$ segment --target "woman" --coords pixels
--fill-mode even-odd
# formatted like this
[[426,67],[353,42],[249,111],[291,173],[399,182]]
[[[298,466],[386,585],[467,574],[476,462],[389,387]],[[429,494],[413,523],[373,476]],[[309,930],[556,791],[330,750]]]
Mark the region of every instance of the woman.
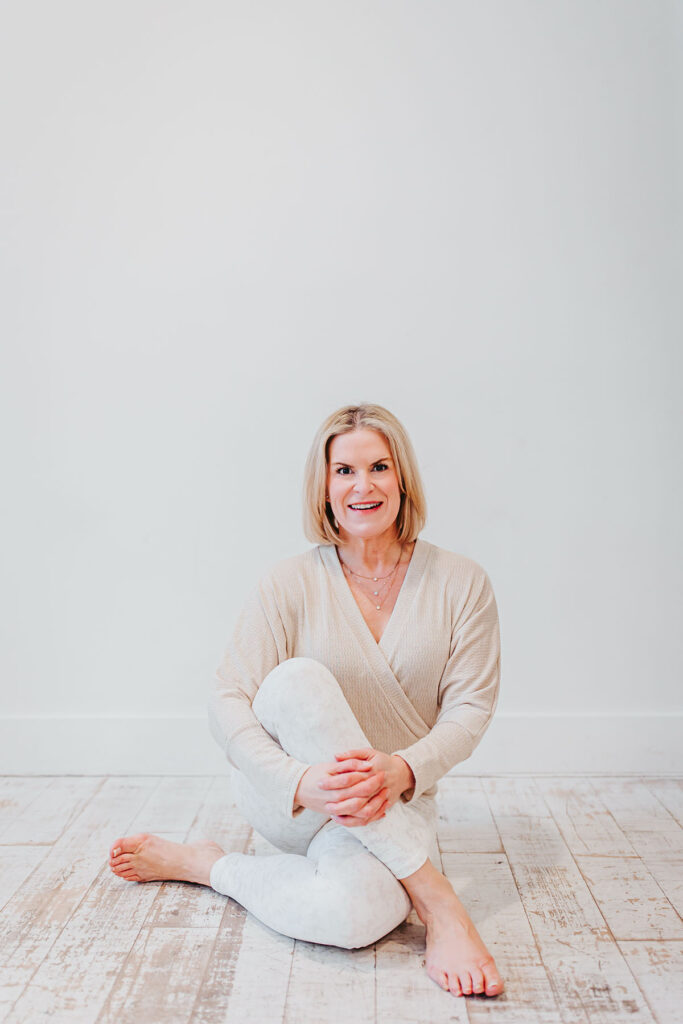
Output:
[[383,407],[368,404],[341,408],[323,423],[314,440],[305,469],[305,530],[315,548],[277,564],[251,594],[218,671],[209,709],[211,730],[232,766],[236,804],[253,827],[284,852],[263,857],[227,853],[214,843],[177,844],[146,833],[114,841],[109,862],[116,875],[136,881],[173,879],[205,884],[239,902],[268,926],[294,938],[351,948],[372,944],[401,923],[413,907],[426,928],[426,967],[430,978],[455,995],[498,995],[504,987],[494,962],[447,879],[436,869],[436,781],[470,754],[484,733],[497,704],[500,660],[497,607],[490,581],[477,562],[439,548],[417,537],[425,522],[425,502],[412,446],[400,422]]

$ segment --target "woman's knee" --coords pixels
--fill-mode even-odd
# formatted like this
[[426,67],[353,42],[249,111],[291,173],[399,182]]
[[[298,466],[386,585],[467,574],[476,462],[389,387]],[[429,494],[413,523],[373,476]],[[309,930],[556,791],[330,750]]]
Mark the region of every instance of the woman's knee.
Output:
[[[329,916],[334,922],[335,937],[334,944],[347,949],[361,948],[376,942],[401,924],[412,910],[412,904],[405,889],[392,873],[382,862],[367,851],[356,851],[354,856],[343,859],[336,855],[321,858],[318,862],[320,873],[334,892],[334,912]],[[326,841],[323,828],[311,844],[325,845]],[[330,835],[328,840],[348,838]]]
[[347,892],[344,912],[340,915],[338,945],[348,949],[362,948],[377,942],[396,928],[406,919],[412,908],[412,904],[405,889],[383,865],[386,877],[379,885],[376,877],[367,885],[357,885],[353,894]]
[[322,663],[307,657],[295,657],[281,662],[266,675],[259,688],[252,704],[253,711],[259,718],[268,709],[293,706],[299,708],[312,705],[316,697],[324,695],[328,700],[330,694],[336,691],[341,694],[339,684],[330,670]]

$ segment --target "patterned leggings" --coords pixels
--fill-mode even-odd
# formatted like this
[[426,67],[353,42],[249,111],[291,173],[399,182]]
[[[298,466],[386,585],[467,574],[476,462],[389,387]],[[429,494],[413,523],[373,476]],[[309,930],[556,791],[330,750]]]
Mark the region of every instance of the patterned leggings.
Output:
[[[377,941],[404,921],[413,906],[399,879],[414,873],[429,857],[435,866],[440,863],[436,838],[436,806],[433,797],[423,796],[407,804],[399,801],[378,821],[352,829],[333,821],[330,817],[307,808],[289,819],[269,800],[269,794],[257,791],[242,773],[233,769],[233,785],[237,806],[253,828],[283,852],[260,857],[230,852],[214,864],[209,879],[216,892],[232,897],[270,928],[293,938],[351,949],[362,947]],[[371,746],[333,676],[325,666],[310,658],[294,658],[281,663],[266,676],[251,707],[262,725],[287,753],[305,763],[332,762],[337,751]]]

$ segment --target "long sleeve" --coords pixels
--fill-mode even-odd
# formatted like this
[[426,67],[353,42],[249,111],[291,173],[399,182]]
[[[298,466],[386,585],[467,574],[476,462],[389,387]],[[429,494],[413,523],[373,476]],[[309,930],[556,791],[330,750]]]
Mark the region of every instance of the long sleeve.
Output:
[[492,585],[484,572],[475,582],[453,627],[449,656],[439,686],[439,711],[435,723],[427,735],[404,749],[394,751],[408,763],[415,777],[415,787],[402,795],[403,802],[414,800],[432,786],[454,766],[469,757],[482,738],[497,705],[500,675],[500,642],[498,612]]
[[261,725],[251,707],[261,682],[276,665],[287,658],[287,646],[285,632],[274,602],[270,600],[263,586],[259,586],[249,596],[215,676],[214,685],[208,706],[210,732],[223,750],[229,763],[244,774],[254,786],[273,795],[286,816],[294,818],[293,803],[298,784],[308,765],[288,755]]

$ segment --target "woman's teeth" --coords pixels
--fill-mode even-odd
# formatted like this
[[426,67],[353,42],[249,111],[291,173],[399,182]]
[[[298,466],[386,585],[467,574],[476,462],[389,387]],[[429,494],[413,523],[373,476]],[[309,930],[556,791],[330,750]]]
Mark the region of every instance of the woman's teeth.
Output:
[[372,509],[377,508],[381,505],[381,502],[374,503],[361,503],[348,506],[354,510],[368,510]]

